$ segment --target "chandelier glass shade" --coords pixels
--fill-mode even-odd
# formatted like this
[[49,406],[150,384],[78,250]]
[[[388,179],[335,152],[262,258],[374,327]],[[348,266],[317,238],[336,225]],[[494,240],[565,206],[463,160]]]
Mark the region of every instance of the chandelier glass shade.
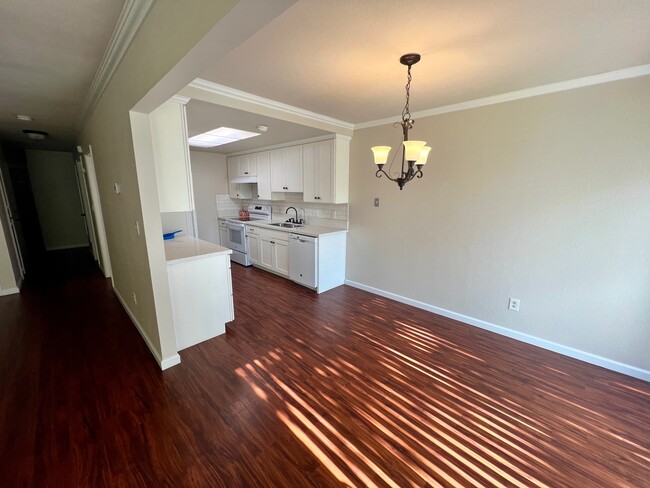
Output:
[[380,178],[384,175],[390,180],[396,182],[401,191],[405,184],[415,178],[419,178],[423,177],[422,168],[426,163],[431,147],[427,146],[425,141],[421,141],[409,140],[409,130],[412,129],[415,121],[411,117],[409,105],[411,76],[411,67],[421,59],[420,55],[415,53],[404,54],[400,59],[400,63],[408,67],[406,90],[406,102],[402,114],[402,120],[394,124],[395,127],[402,126],[403,138],[401,170],[392,176],[382,168],[387,163],[389,154],[391,150],[391,146],[376,146],[371,148],[374,155],[374,161],[378,168],[375,175]]

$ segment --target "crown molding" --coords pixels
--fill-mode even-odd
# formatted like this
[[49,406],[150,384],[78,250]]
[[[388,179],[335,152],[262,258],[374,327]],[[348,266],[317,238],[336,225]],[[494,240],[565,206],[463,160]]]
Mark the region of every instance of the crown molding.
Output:
[[249,103],[261,107],[274,110],[294,116],[297,116],[320,123],[325,123],[351,132],[354,128],[354,124],[330,117],[262,97],[235,89],[202,79],[197,78],[188,85],[188,86],[238,101]]
[[[412,118],[421,118],[486,106],[563,91],[621,80],[650,75],[650,64],[640,66],[564,81],[540,86],[458,103],[412,113]],[[396,116],[353,125],[355,130],[363,129],[388,124],[392,124],[401,119],[401,115]]]
[[126,0],[103,56],[99,64],[77,122],[77,129],[81,129],[91,115],[109,82],[145,18],[150,10],[155,0]]

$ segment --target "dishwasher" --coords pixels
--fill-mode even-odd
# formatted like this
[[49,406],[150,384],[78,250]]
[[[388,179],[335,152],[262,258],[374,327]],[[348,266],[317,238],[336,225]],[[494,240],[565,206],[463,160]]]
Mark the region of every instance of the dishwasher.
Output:
[[289,269],[290,275],[290,279],[305,286],[315,289],[317,288],[318,273],[316,260],[318,243],[318,238],[295,234],[290,234],[289,241],[289,249],[290,265]]

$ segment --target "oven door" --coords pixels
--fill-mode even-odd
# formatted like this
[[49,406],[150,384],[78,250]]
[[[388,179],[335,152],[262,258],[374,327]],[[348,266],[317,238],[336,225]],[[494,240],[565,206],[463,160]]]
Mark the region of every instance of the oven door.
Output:
[[243,224],[228,222],[227,226],[229,237],[229,247],[233,250],[238,251],[242,253],[247,254],[247,243],[245,235],[245,225]]

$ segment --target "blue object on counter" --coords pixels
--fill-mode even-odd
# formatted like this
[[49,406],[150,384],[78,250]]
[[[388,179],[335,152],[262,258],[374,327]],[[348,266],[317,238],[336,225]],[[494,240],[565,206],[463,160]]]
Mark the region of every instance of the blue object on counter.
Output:
[[165,233],[163,235],[163,240],[170,240],[174,238],[176,233],[182,232],[182,230],[178,230],[173,232]]

